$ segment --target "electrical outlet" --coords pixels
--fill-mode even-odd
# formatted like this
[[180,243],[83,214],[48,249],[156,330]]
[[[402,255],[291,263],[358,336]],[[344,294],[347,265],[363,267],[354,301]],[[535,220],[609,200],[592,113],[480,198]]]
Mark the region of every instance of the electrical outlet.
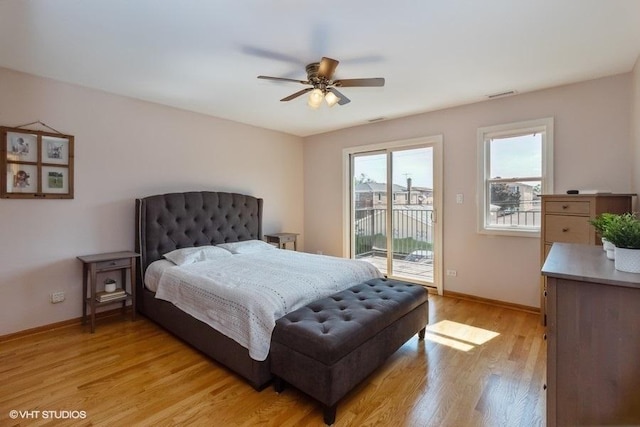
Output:
[[462,204],[464,200],[464,197],[462,193],[458,193],[457,195],[456,193],[456,203],[458,204]]
[[455,270],[447,270],[446,272],[447,276],[449,276],[456,277],[457,275],[457,271]]
[[64,301],[65,299],[65,292],[63,291],[58,291],[50,294],[50,299],[51,303],[60,303]]

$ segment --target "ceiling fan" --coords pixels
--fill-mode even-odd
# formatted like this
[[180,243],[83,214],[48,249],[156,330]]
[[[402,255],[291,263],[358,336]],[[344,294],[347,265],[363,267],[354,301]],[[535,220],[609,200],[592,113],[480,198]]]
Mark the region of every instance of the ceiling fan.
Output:
[[348,79],[333,80],[333,76],[339,61],[328,57],[323,57],[320,62],[311,63],[306,66],[307,80],[300,80],[285,78],[258,75],[259,79],[294,82],[310,86],[281,99],[281,101],[290,101],[306,93],[310,92],[308,103],[310,107],[315,109],[319,108],[324,99],[330,107],[336,104],[343,105],[349,103],[351,100],[335,88],[354,87],[383,87],[385,83],[385,78],[370,78]]

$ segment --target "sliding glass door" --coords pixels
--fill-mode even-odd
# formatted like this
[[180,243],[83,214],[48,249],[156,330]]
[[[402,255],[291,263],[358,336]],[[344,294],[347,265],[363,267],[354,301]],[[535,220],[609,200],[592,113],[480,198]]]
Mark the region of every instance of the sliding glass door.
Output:
[[441,247],[437,223],[438,180],[434,179],[436,169],[434,161],[437,156],[435,144],[425,144],[395,147],[350,153],[350,229],[351,257],[374,263],[387,276],[438,287],[436,260],[440,255],[437,249]]

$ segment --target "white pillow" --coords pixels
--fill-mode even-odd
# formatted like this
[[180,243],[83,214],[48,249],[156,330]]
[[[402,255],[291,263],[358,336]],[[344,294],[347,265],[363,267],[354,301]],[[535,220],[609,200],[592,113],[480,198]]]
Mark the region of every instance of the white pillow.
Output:
[[274,246],[261,240],[245,240],[247,241],[234,242],[217,245],[218,248],[223,248],[234,254],[244,254],[260,252],[265,250],[269,250],[276,249]]
[[196,247],[192,247],[179,249],[170,252],[163,255],[165,259],[171,261],[176,265],[180,266],[227,256],[231,256],[231,253],[221,248],[214,246],[200,246]]

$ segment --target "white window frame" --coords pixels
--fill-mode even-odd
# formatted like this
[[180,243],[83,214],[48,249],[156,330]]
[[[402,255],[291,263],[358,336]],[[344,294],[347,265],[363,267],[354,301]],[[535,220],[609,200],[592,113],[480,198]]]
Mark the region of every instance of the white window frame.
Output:
[[[542,137],[542,161],[541,194],[553,194],[553,147],[554,121],[553,117],[498,125],[479,128],[477,134],[478,171],[477,184],[477,221],[478,233],[484,234],[526,237],[540,237],[540,227],[522,227],[511,225],[490,225],[487,220],[489,211],[490,195],[489,185],[492,181],[490,175],[490,145],[493,138],[513,137],[535,133],[540,133]],[[519,178],[515,178],[510,181],[518,182]]]

